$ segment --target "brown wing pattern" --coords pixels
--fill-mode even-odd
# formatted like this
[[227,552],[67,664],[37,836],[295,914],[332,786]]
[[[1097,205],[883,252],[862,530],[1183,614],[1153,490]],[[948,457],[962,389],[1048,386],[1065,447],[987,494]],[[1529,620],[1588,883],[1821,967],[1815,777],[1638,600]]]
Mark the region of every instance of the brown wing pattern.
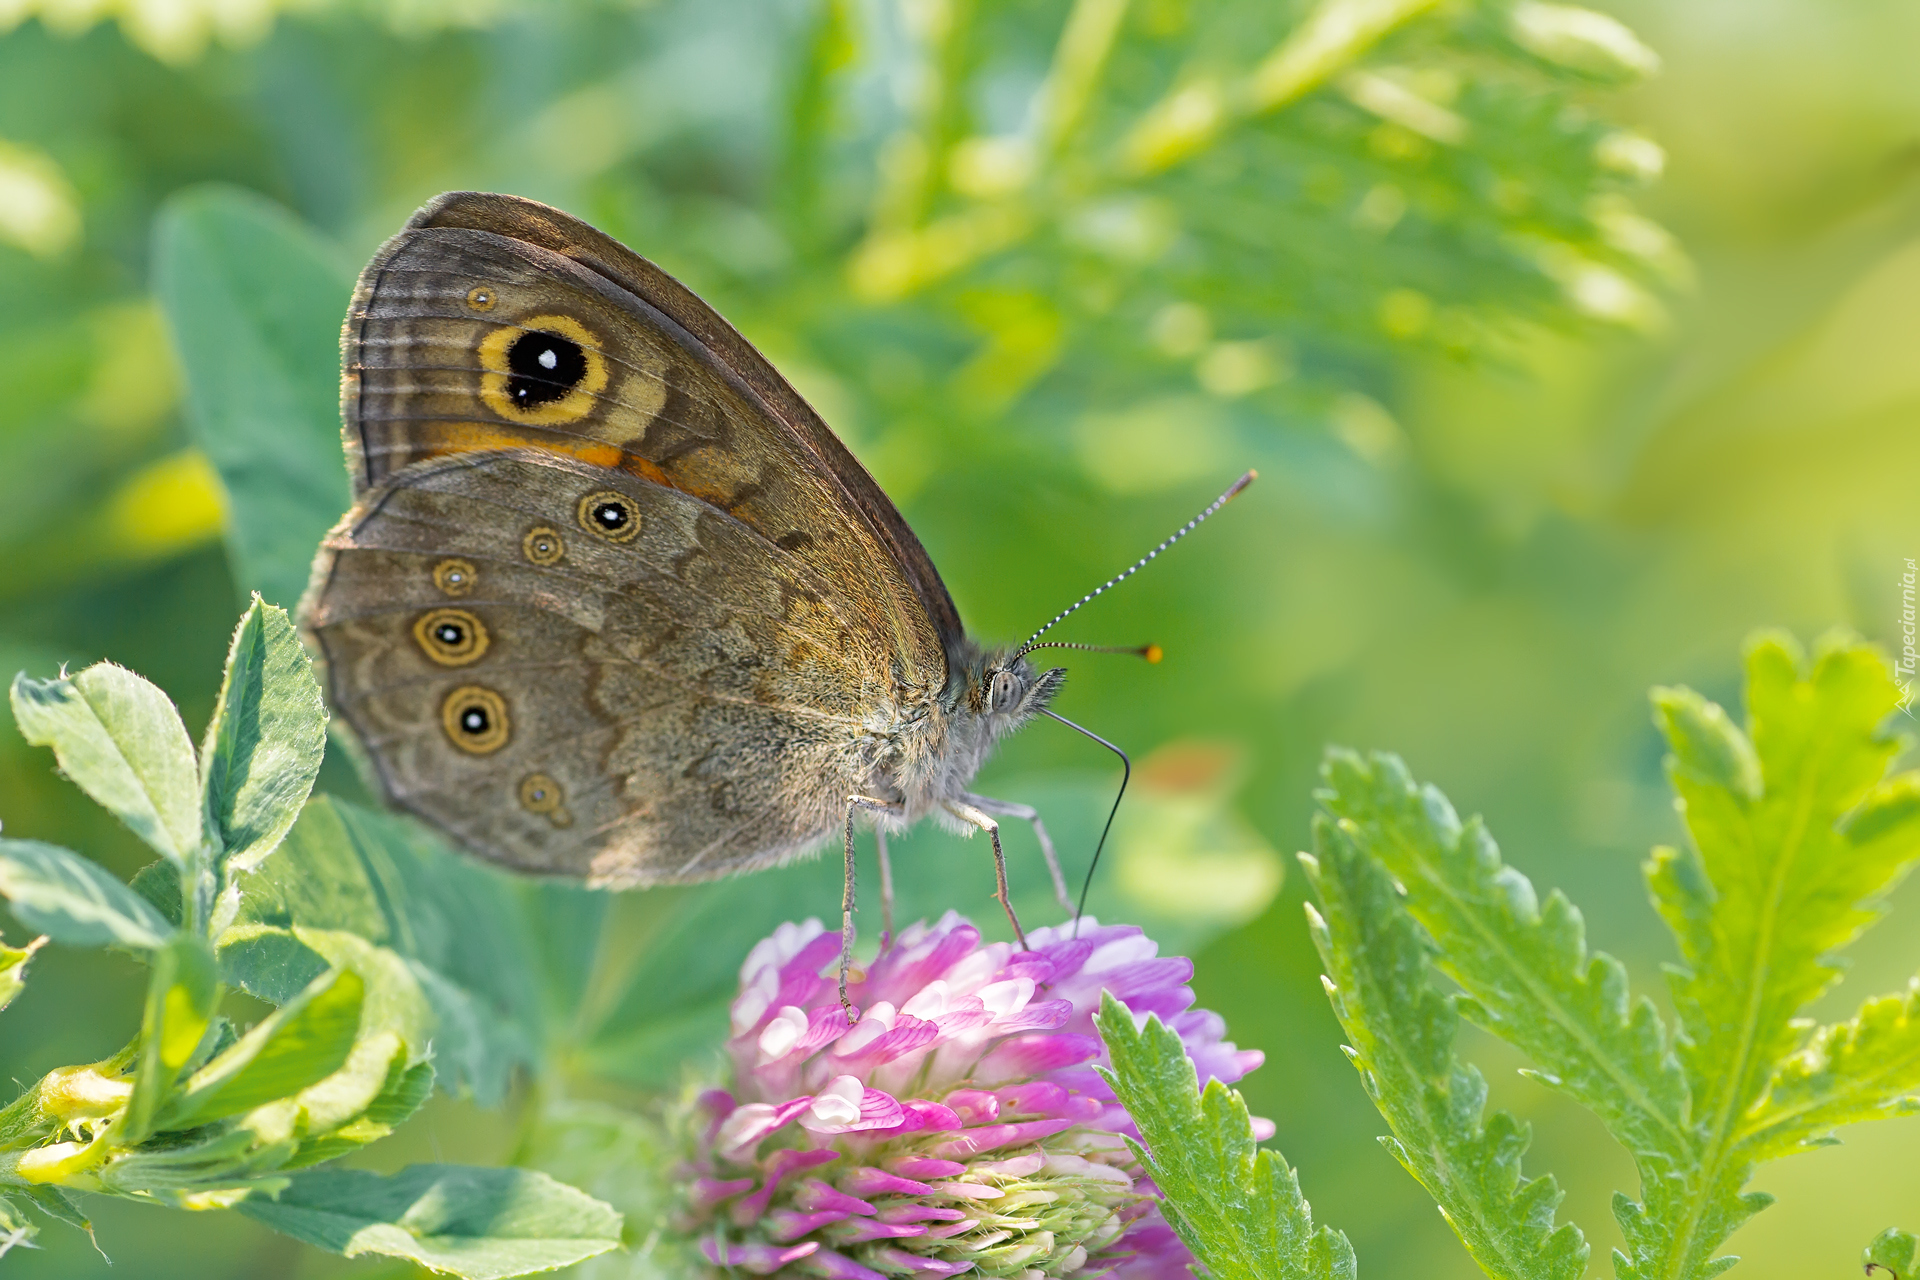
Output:
[[427,205],[364,271],[343,333],[343,416],[357,503],[317,560],[305,622],[325,656],[335,701],[395,802],[443,826],[480,855],[527,870],[589,874],[618,884],[707,877],[783,860],[832,830],[887,718],[941,690],[959,619],[923,550],[878,488],[784,380],[704,304],[646,261],[565,214],[515,198],[457,193]]
[[[448,830],[485,857],[527,870],[584,874],[622,884],[703,878],[776,862],[832,831],[861,764],[864,729],[888,694],[885,655],[865,646],[812,570],[732,517],[682,492],[559,455],[517,450],[472,453],[408,468],[330,536],[307,625],[323,651],[339,712],[352,724],[391,799]],[[613,542],[572,520],[581,498],[612,493],[630,500],[639,529],[629,542]],[[459,716],[477,710],[484,722],[468,730]]]
[[[912,533],[880,490],[785,381],[709,308],[651,264],[591,228],[545,206],[508,197],[459,193],[441,197],[415,217],[364,271],[343,336],[343,409],[357,486],[372,487],[414,461],[470,450],[521,445],[565,452],[599,465],[620,468],[708,501],[811,562],[844,591],[862,623],[891,638],[909,684],[944,680],[945,650],[961,630],[950,599]],[[519,413],[498,391],[499,338],[570,319],[584,332],[569,333],[603,374],[561,401]]]
[[765,358],[705,302],[657,266],[604,233],[551,207],[520,198],[485,193],[457,192],[440,195],[411,219],[410,228],[466,228],[506,236],[551,250],[616,283],[674,322],[731,380],[745,387],[793,437],[807,444],[846,495],[845,514],[867,526],[893,566],[907,578],[944,642],[956,645],[964,635],[959,615],[938,573],[916,536],[878,485],[814,411]]

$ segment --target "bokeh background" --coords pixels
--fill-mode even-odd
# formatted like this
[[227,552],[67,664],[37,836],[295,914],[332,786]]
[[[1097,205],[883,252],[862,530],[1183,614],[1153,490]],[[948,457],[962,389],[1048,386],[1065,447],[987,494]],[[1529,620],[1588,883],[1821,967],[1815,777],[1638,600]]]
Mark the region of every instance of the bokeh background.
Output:
[[[1512,863],[1583,905],[1591,936],[1657,998],[1666,942],[1637,879],[1649,844],[1678,838],[1644,691],[1671,682],[1735,700],[1741,637],[1760,624],[1896,640],[1900,573],[1920,549],[1920,10],[1897,0],[1615,0],[1605,21],[1529,3],[1120,0],[364,0],[12,0],[0,3],[0,669],[39,674],[108,657],[155,679],[203,724],[239,601],[220,479],[202,452],[153,276],[154,227],[169,199],[212,182],[255,192],[304,225],[344,304],[354,270],[421,200],[451,187],[510,191],[556,203],[612,232],[699,290],[793,377],[904,509],[978,635],[1014,639],[1151,546],[1250,465],[1262,480],[1190,542],[1061,629],[1063,639],[1164,645],[1164,664],[1078,657],[1059,706],[1142,761],[1095,899],[1198,954],[1198,991],[1269,1064],[1244,1084],[1323,1220],[1348,1231],[1370,1276],[1477,1275],[1420,1191],[1371,1140],[1382,1128],[1338,1051],[1291,875],[1324,743],[1389,748],[1492,825]],[[1742,1276],[1843,1276],[1879,1228],[1920,1225],[1920,1120],[1897,1120],[1761,1174],[1781,1200],[1734,1238]],[[20,1081],[113,1051],[137,1022],[140,972],[124,958],[50,950],[0,1024],[0,1074]],[[373,1274],[286,1242],[236,1216],[93,1204],[117,1277]],[[1496,1098],[1535,1124],[1529,1171],[1557,1173],[1602,1268],[1616,1232],[1605,1204],[1631,1167],[1593,1121],[1516,1075],[1511,1055],[1473,1039]],[[1080,869],[1118,774],[1097,747],[1044,723],[1007,746],[982,789],[1040,804]],[[59,840],[130,874],[139,848],[0,725],[0,816],[9,835]],[[442,1099],[377,1157],[498,1161],[515,1149],[515,1114]],[[1895,923],[1867,939],[1831,1012],[1904,981],[1920,961],[1898,902]],[[898,855],[950,869],[953,904],[990,920],[984,847],[923,832]],[[84,1239],[55,1227],[0,1267],[24,1277],[108,1274]],[[1023,898],[1045,912],[1030,839],[1014,834]],[[1326,11],[1358,18],[1359,40],[1332,39]],[[838,897],[833,867],[817,864],[817,906]],[[352,794],[351,771],[330,762],[322,787]]]

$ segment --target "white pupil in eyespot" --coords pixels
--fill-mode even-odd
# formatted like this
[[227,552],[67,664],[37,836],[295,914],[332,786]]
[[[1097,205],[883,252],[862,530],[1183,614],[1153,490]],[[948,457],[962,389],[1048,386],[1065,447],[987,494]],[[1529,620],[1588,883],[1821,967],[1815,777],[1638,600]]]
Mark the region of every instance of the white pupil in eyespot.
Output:
[[541,351],[537,358],[539,365],[548,370],[556,369],[558,362],[557,353],[550,347]]

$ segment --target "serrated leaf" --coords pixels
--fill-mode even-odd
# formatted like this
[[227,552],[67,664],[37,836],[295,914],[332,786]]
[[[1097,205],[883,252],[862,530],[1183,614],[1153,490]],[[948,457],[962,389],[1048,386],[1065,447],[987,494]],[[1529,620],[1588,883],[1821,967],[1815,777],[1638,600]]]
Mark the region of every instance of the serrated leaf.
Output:
[[134,1083],[122,1124],[121,1141],[129,1145],[139,1142],[152,1131],[152,1118],[185,1066],[201,1044],[211,1020],[218,989],[215,961],[206,942],[194,934],[177,934],[153,953],[139,1045],[134,1062]]
[[1805,1048],[1791,1057],[1775,1073],[1764,1101],[1744,1118],[1737,1140],[1747,1159],[1764,1160],[1825,1144],[1834,1128],[1847,1124],[1888,1117],[1913,1109],[1902,1104],[1920,1089],[1920,981],[1915,981],[1903,995],[1883,996],[1868,1000],[1854,1019],[1820,1029]]
[[[1819,1029],[1804,1047],[1775,1071],[1763,1102],[1744,1117],[1736,1142],[1749,1158],[1761,1161],[1826,1142],[1835,1127],[1904,1113],[1920,1088],[1920,982],[1914,982],[1903,995],[1882,996],[1867,1001],[1853,1020]],[[1890,846],[1893,858],[1902,857],[1899,846],[1920,842],[1920,774],[1905,773],[1878,786],[1840,823],[1841,834],[1857,851],[1863,846]],[[1887,853],[1857,852],[1851,855],[1877,861]]]
[[350,501],[340,453],[338,335],[352,288],[352,273],[314,233],[283,210],[251,192],[204,186],[172,196],[154,220],[154,283],[187,379],[188,419],[194,438],[220,474],[228,499],[227,545],[238,585],[259,592],[268,602],[292,608],[304,592],[315,547]]
[[1541,904],[1527,878],[1502,862],[1497,846],[1478,819],[1463,824],[1437,789],[1417,787],[1400,760],[1388,754],[1359,755],[1331,750],[1321,772],[1328,786],[1318,796],[1344,837],[1381,863],[1406,892],[1406,908],[1441,947],[1434,963],[1472,998],[1459,1011],[1532,1056],[1545,1080],[1596,1112],[1635,1156],[1685,1162],[1693,1149],[1684,1077],[1667,1044],[1665,1029],[1648,999],[1630,997],[1623,969],[1611,957],[1586,951],[1582,915],[1557,891]]
[[16,948],[0,943],[0,1010],[4,1010],[24,988],[25,966],[37,950],[49,940],[44,935],[30,941],[25,948]]
[[[1869,1006],[1854,1024],[1825,1033],[1810,1047],[1796,1016],[1838,978],[1833,955],[1878,918],[1877,902],[1920,856],[1920,810],[1912,777],[1885,777],[1900,743],[1881,728],[1900,698],[1887,663],[1873,648],[1838,636],[1821,641],[1810,665],[1790,638],[1765,634],[1750,644],[1747,660],[1747,730],[1691,690],[1655,690],[1655,714],[1672,750],[1667,771],[1681,802],[1692,847],[1684,852],[1663,851],[1649,872],[1656,903],[1675,931],[1685,965],[1672,980],[1700,1144],[1700,1157],[1681,1171],[1680,1204],[1624,1224],[1636,1251],[1634,1275],[1702,1277],[1732,1263],[1712,1251],[1766,1199],[1738,1194],[1755,1160],[1785,1153],[1822,1136],[1832,1125],[1866,1117],[1911,1088],[1904,1009],[1883,1003]],[[1856,1053],[1862,1045],[1894,1056],[1883,1073]],[[1781,1110],[1749,1115],[1775,1082]]]
[[359,974],[343,968],[317,980],[188,1079],[180,1091],[159,1114],[159,1128],[186,1129],[290,1097],[333,1074],[347,1061],[359,1032],[366,987]]
[[207,826],[222,840],[221,858],[230,875],[250,871],[277,846],[296,820],[316,777],[325,748],[327,716],[308,655],[284,609],[265,604],[256,593],[234,634],[216,710],[208,727],[201,755]]
[[10,690],[14,715],[22,735],[32,744],[52,747],[61,771],[157,851],[182,868],[203,842],[198,772],[190,739],[172,703],[157,687],[132,672],[110,663],[98,663],[73,676],[41,681],[17,675]]
[[[1322,767],[1328,787],[1318,795],[1342,837],[1379,862],[1405,892],[1405,909],[1439,945],[1433,964],[1465,990],[1458,1011],[1523,1050],[1539,1065],[1539,1078],[1594,1110],[1635,1158],[1646,1207],[1616,1196],[1615,1214],[1629,1242],[1631,1257],[1615,1254],[1615,1270],[1625,1280],[1642,1261],[1659,1253],[1661,1226],[1687,1214],[1685,1175],[1697,1162],[1697,1140],[1689,1123],[1687,1085],[1658,1016],[1646,998],[1631,999],[1622,968],[1605,954],[1588,954],[1580,912],[1557,891],[1540,904],[1528,879],[1504,864],[1493,840],[1478,819],[1463,824],[1437,789],[1417,787],[1400,761],[1389,755],[1359,756],[1335,749]],[[1737,1196],[1740,1179],[1722,1178],[1710,1203],[1715,1215],[1745,1212]]]
[[24,924],[64,944],[91,947],[115,945],[141,950],[161,947],[176,930],[152,906],[97,865],[68,850],[38,841],[0,839],[0,897],[6,897],[15,916]]
[[1275,1151],[1258,1149],[1248,1113],[1239,1095],[1215,1079],[1202,1094],[1182,1039],[1153,1015],[1137,1030],[1130,1012],[1107,992],[1095,1022],[1110,1055],[1112,1070],[1100,1069],[1142,1134],[1141,1159],[1162,1195],[1161,1210],[1182,1241],[1217,1280],[1352,1280],[1356,1265],[1345,1235],[1326,1226],[1315,1227],[1293,1171]]
[[[1705,879],[1685,909],[1710,911],[1710,933],[1681,939],[1689,975],[1676,983],[1675,994],[1688,1042],[1684,1050],[1703,1122],[1723,1130],[1761,1091],[1773,1064],[1798,1047],[1792,1017],[1836,980],[1837,969],[1822,958],[1850,941],[1876,917],[1867,901],[1890,887],[1920,852],[1920,828],[1900,789],[1858,820],[1864,840],[1852,840],[1842,824],[1882,782],[1898,744],[1878,731],[1898,696],[1885,660],[1867,646],[1827,642],[1809,670],[1790,639],[1766,636],[1750,647],[1747,684],[1750,734],[1743,734],[1722,711],[1688,690],[1656,690],[1656,716],[1672,747],[1669,769]],[[1753,766],[1728,776],[1724,760],[1752,758]],[[1660,881],[1663,896],[1686,890],[1669,879]]]
[[411,1259],[426,1267],[473,1280],[497,1280],[555,1269],[610,1251],[620,1245],[622,1216],[606,1205],[539,1172],[508,1168],[486,1169],[446,1165],[416,1165],[386,1177],[360,1170],[320,1170],[296,1174],[276,1199],[252,1198],[238,1205],[239,1211],[285,1234],[350,1258],[369,1253]]
[[1553,1224],[1561,1194],[1550,1176],[1529,1180],[1520,1171],[1529,1131],[1503,1111],[1482,1120],[1487,1088],[1478,1071],[1453,1056],[1458,1017],[1453,998],[1434,989],[1430,960],[1434,948],[1406,910],[1390,876],[1348,834],[1352,824],[1337,825],[1321,815],[1314,820],[1314,854],[1300,856],[1322,908],[1307,908],[1314,942],[1326,966],[1328,991],[1368,1093],[1393,1132],[1385,1144],[1434,1199],[1483,1272],[1500,1280],[1580,1280],[1590,1251],[1577,1227]]

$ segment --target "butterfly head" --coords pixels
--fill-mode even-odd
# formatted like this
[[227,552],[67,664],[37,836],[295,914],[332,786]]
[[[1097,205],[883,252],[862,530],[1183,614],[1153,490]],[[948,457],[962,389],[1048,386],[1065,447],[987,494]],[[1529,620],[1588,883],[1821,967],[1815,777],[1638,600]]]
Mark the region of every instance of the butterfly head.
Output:
[[974,693],[978,710],[987,720],[996,735],[1011,731],[1047,707],[1064,680],[1066,673],[1061,667],[1038,671],[1024,654],[1011,650],[989,655]]

